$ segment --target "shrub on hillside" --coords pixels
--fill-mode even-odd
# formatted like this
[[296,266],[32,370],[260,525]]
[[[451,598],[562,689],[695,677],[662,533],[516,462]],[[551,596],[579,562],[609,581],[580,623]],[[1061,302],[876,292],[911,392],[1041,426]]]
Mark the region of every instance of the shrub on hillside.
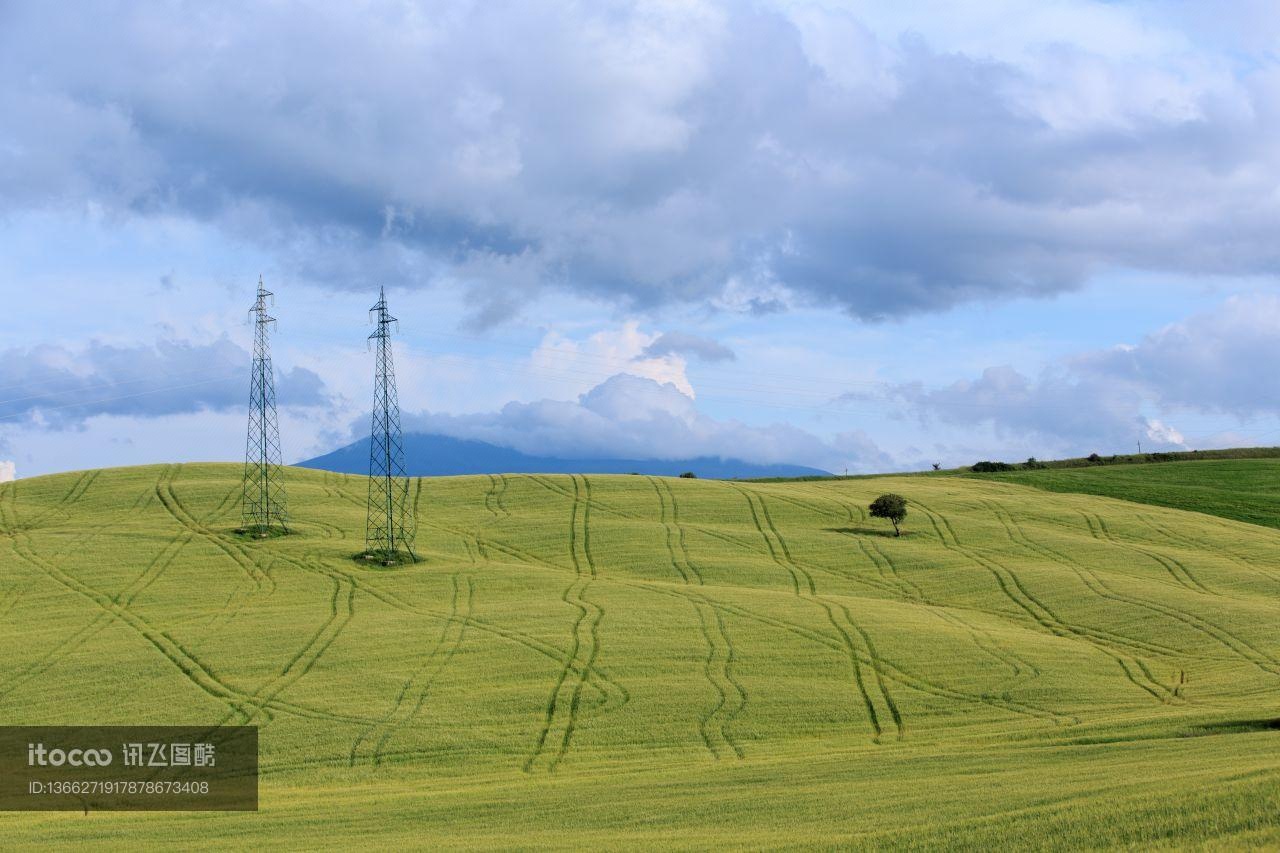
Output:
[[971,466],[970,471],[977,473],[988,473],[1010,471],[1014,470],[1014,466],[1010,464],[1002,462],[988,461],[984,460],[976,463]]
[[695,472],[687,471],[680,474],[679,477],[682,478],[695,479],[697,478]]

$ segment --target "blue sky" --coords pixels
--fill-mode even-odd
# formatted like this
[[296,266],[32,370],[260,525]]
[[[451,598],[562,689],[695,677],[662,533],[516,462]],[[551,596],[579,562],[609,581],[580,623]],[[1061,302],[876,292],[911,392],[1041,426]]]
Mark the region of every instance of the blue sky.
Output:
[[1280,263],[1280,23],[1266,4],[1019,2],[877,4],[781,1],[752,3],[457,3],[81,5],[73,16],[41,3],[0,3],[0,462],[0,478],[151,461],[237,459],[243,446],[249,331],[245,318],[259,273],[277,295],[275,348],[285,457],[302,460],[357,438],[365,427],[373,363],[364,346],[366,312],[383,284],[402,323],[396,354],[405,424],[550,455],[729,456],[861,472],[1084,453],[1276,443],[1280,438],[1276,271]]

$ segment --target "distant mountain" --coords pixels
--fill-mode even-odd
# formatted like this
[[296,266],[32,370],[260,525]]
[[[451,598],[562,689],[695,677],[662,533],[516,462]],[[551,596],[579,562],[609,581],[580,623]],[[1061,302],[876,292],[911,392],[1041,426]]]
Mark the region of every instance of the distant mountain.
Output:
[[[438,476],[501,473],[636,473],[673,477],[690,470],[700,478],[722,479],[827,475],[825,471],[805,466],[781,464],[756,464],[730,458],[704,457],[676,460],[592,459],[570,459],[536,456],[484,442],[460,439],[434,434],[411,433],[403,436],[407,473],[411,476]],[[370,439],[364,439],[324,455],[297,463],[301,467],[344,473],[367,474],[369,465]]]

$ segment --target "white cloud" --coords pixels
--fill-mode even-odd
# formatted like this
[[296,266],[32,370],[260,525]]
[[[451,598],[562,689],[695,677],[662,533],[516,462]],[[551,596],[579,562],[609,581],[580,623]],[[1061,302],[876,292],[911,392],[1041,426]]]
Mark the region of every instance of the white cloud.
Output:
[[0,482],[9,482],[16,479],[16,465],[14,461],[0,460]]
[[576,340],[554,331],[548,333],[532,354],[530,361],[532,370],[571,376],[576,373],[583,377],[577,381],[584,389],[597,383],[601,374],[606,376],[624,368],[629,374],[671,384],[682,393],[692,398],[696,395],[686,373],[687,361],[683,355],[674,350],[651,352],[651,348],[660,343],[665,336],[642,331],[639,322],[632,320],[624,323],[621,327],[596,331],[583,340]]
[[1133,343],[1079,354],[1052,365],[1037,377],[1030,377],[1009,366],[987,367],[977,379],[964,379],[938,389],[925,389],[920,383],[897,385],[884,394],[857,392],[844,395],[848,401],[881,397],[902,403],[925,423],[992,427],[996,436],[1022,447],[1048,446],[1061,453],[1086,452],[1090,449],[1130,447],[1139,438],[1149,450],[1186,447],[1186,432],[1169,421],[1191,414],[1226,414],[1242,420],[1261,417],[1280,417],[1280,394],[1272,380],[1273,365],[1280,363],[1280,296],[1232,297],[1216,308],[1169,325]]
[[1162,408],[1189,408],[1204,412],[1225,412],[1242,418],[1280,413],[1280,388],[1271,379],[1275,364],[1280,364],[1280,296],[1263,295],[1248,297],[1232,297],[1216,309],[1187,318],[1148,335],[1138,344],[1080,356],[1071,366],[1076,373],[1140,385]]
[[480,440],[532,454],[568,458],[620,458],[677,459],[703,456],[731,457],[757,463],[783,463],[807,465],[830,470],[886,470],[892,462],[863,432],[842,433],[830,442],[784,422],[757,427],[734,420],[719,420],[699,412],[694,399],[672,384],[623,373],[615,375],[573,400],[541,400],[530,403],[509,403],[496,412],[459,415],[425,413],[403,417],[404,429]]

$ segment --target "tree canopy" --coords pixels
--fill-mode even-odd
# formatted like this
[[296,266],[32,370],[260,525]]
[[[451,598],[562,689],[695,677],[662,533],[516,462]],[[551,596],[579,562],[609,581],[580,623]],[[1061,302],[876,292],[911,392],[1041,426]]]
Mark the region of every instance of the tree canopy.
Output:
[[888,519],[893,525],[896,537],[901,535],[900,524],[907,516],[906,499],[899,494],[889,493],[878,497],[869,506],[871,517]]

